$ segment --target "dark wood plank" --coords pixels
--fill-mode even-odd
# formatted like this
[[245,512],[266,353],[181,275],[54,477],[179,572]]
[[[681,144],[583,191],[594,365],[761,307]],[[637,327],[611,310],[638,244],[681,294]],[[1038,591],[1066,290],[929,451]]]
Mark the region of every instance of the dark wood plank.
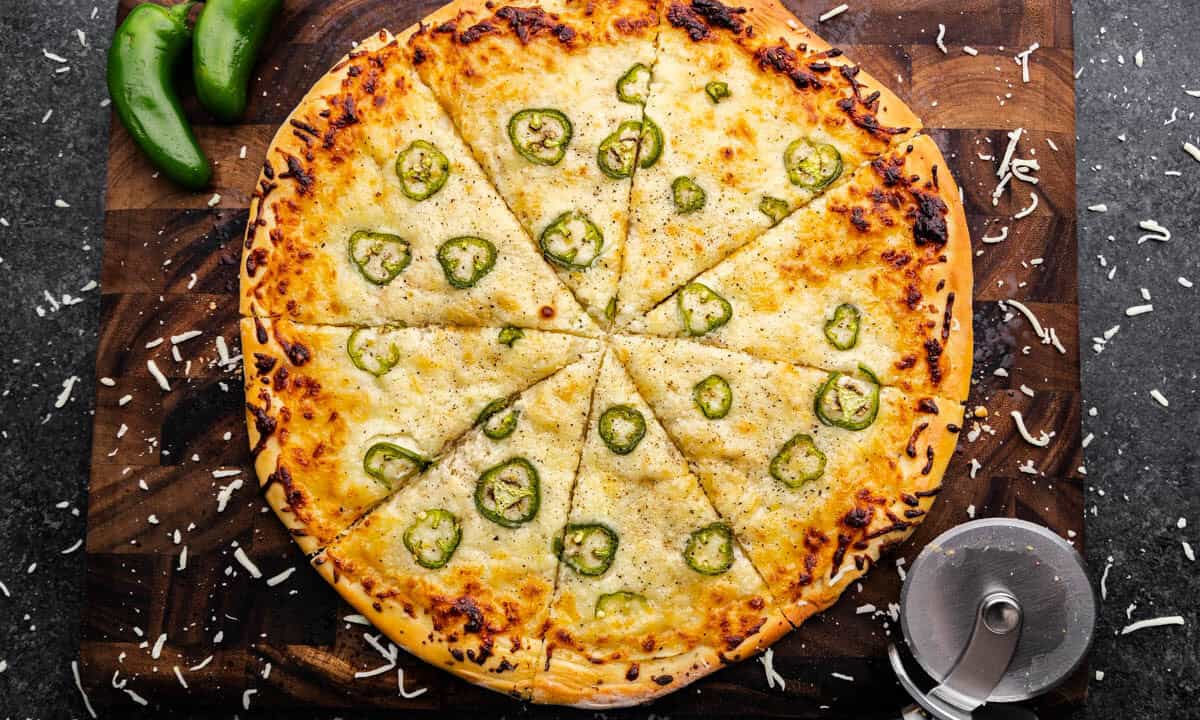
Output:
[[[216,167],[213,193],[189,194],[156,177],[117,122],[111,135],[102,278],[103,312],[96,373],[117,383],[98,387],[90,493],[86,593],[81,649],[83,681],[96,705],[130,705],[131,697],[112,686],[113,669],[138,693],[158,704],[240,708],[244,691],[253,690],[252,708],[389,708],[413,717],[499,715],[590,718],[593,714],[557,709],[529,710],[400,652],[407,687],[430,689],[416,699],[398,697],[395,672],[356,680],[353,675],[382,663],[362,638],[375,630],[343,620],[353,612],[315,573],[253,489],[237,371],[215,364],[217,334],[237,353],[237,267],[250,190],[274,131],[314,81],[357,41],[383,26],[397,32],[441,4],[441,0],[289,0],[257,71],[246,119],[231,127],[214,122],[189,96],[184,105]],[[836,2],[787,0],[798,17],[853,56],[915,109],[943,150],[963,192],[975,248],[975,382],[968,408],[987,407],[987,417],[969,418],[945,478],[944,494],[918,532],[829,610],[775,645],[775,666],[787,679],[787,690],[769,690],[759,663],[735,664],[646,708],[607,715],[644,718],[648,712],[675,717],[864,717],[892,712],[906,701],[883,657],[887,643],[899,637],[886,605],[901,589],[897,558],[911,561],[928,540],[969,516],[1011,516],[1038,521],[1083,544],[1075,220],[1075,157],[1070,0],[875,0],[824,24],[816,19]],[[1029,203],[1027,186],[991,204],[998,159],[1013,128],[1024,127],[1021,150],[1041,162],[1038,209],[1018,222],[1011,216]],[[1039,702],[1045,717],[1083,701],[1087,680],[1082,672]],[[1042,343],[1024,318],[999,303],[1012,297],[1023,302],[1060,338],[1068,354]],[[1035,433],[1044,427],[1059,432],[1045,449],[1017,439],[1010,412],[1016,410]],[[236,478],[213,478],[214,468],[242,469],[243,486],[218,513],[217,492]],[[1036,41],[1029,84],[1022,83],[1013,55]],[[183,362],[173,360],[168,337],[193,328],[205,334],[180,346]],[[233,557],[236,542],[265,575],[254,580]],[[167,375],[173,391],[164,394],[146,369],[150,359]],[[938,23],[946,25],[947,54],[934,47]],[[986,245],[980,239],[1009,226],[1006,242]],[[160,633],[168,634],[159,659],[149,653]],[[275,588],[264,580],[294,568]],[[120,18],[140,1],[120,0]],[[856,613],[866,603],[881,609],[871,616]],[[173,673],[178,664],[189,685],[185,690]],[[1018,470],[1031,460],[1036,476]],[[203,670],[188,670],[211,655]],[[972,477],[972,459],[984,468]]]

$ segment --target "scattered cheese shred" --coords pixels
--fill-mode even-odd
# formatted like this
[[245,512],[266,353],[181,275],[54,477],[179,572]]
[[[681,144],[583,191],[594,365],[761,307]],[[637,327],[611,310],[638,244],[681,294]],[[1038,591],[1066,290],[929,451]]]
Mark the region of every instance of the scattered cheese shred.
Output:
[[786,690],[786,681],[776,670],[773,664],[774,652],[772,648],[767,648],[765,652],[759,657],[759,661],[764,667],[767,682],[770,689],[775,689],[777,682],[780,690]]
[[1153,304],[1144,304],[1142,305],[1133,306],[1126,309],[1125,314],[1130,317],[1137,316],[1143,314],[1148,313],[1153,311]]
[[234,552],[234,557],[250,574],[253,578],[258,579],[262,577],[262,572],[246,554],[242,547],[237,547]]
[[981,238],[981,241],[986,244],[995,244],[1003,242],[1007,239],[1009,232],[1008,226],[1004,226],[998,236],[994,236],[986,235]]
[[1153,399],[1163,407],[1169,407],[1169,403],[1166,397],[1157,389],[1152,389],[1149,394]]
[[1183,150],[1190,155],[1194,159],[1198,162],[1200,162],[1200,148],[1190,142],[1183,142]]
[[825,22],[838,16],[847,11],[849,8],[848,4],[843,3],[820,15],[818,19],[819,22]]
[[427,688],[419,688],[412,691],[406,691],[404,685],[404,672],[403,668],[398,668],[398,684],[400,696],[405,699],[412,699],[421,696],[427,692]]
[[1051,438],[1043,430],[1038,438],[1034,438],[1027,429],[1021,412],[1015,410],[1010,412],[1011,415],[1021,436],[1030,444],[1039,447],[1045,447],[1049,445]]
[[74,682],[82,698],[86,710],[93,719],[99,717],[92,706],[89,698],[82,685],[77,661],[72,660],[71,666]]
[[977,49],[973,47],[969,46],[964,46],[962,49],[965,54],[972,56],[976,56],[979,54]]
[[946,30],[945,24],[938,23],[938,27],[939,31],[935,41],[938,48],[944,54],[948,54],[947,48],[944,42]]
[[1125,635],[1141,630],[1156,627],[1177,625],[1181,626],[1185,624],[1183,617],[1176,615],[1148,619],[1135,622],[1123,627],[1120,634]]
[[163,391],[168,392],[172,389],[166,377],[161,371],[153,360],[148,360],[146,364],[149,372]]
[[1039,202],[1038,194],[1031,192],[1031,204],[1025,208],[1024,208],[1013,215],[1013,219],[1021,219],[1028,216],[1034,212],[1038,206]]
[[1138,240],[1138,244],[1142,244],[1148,240],[1153,240],[1161,242],[1166,242],[1170,240],[1172,236],[1169,230],[1161,225],[1156,221],[1151,219],[1139,221],[1139,227],[1150,232],[1151,234],[1140,236]]

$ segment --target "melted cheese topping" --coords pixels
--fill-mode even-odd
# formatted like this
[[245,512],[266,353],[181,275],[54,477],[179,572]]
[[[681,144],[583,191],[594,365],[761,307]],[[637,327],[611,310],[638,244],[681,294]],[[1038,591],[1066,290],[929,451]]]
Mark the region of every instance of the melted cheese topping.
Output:
[[[664,137],[663,155],[656,165],[635,175],[631,201],[631,223],[625,268],[620,284],[620,326],[654,306],[681,285],[768,229],[773,220],[758,207],[765,197],[783,201],[791,212],[822,191],[791,183],[783,157],[790,144],[801,138],[835,147],[842,157],[842,176],[889,147],[889,139],[874,136],[853,125],[836,103],[852,95],[847,82],[835,71],[839,61],[812,54],[800,54],[796,62],[801,67],[820,60],[834,69],[818,75],[823,87],[799,89],[785,75],[762,69],[750,50],[734,42],[694,41],[679,29],[667,27],[659,34],[657,63],[646,114],[660,126]],[[680,176],[690,177],[708,195],[700,210],[679,214],[672,200],[671,183]],[[715,81],[726,83],[731,94],[715,104],[704,91],[707,83]]]
[[[283,186],[267,194],[262,215],[264,224],[255,229],[244,272],[243,313],[282,315],[304,322],[379,324],[402,322],[407,324],[506,325],[594,333],[596,329],[542,259],[530,237],[511,214],[457,134],[453,124],[407,62],[400,47],[393,44],[349,64],[361,71],[343,83],[342,92],[310,98],[293,113],[292,121],[317,130],[319,136],[298,147],[292,158],[302,157],[301,149],[313,157],[300,165],[313,180],[305,192],[296,192],[285,178],[289,166],[277,155],[267,159],[276,166],[274,182]],[[408,243],[412,261],[383,286],[368,280],[351,259],[349,239],[357,231],[388,233]],[[496,246],[498,257],[492,270],[473,287],[463,290],[450,284],[437,257],[438,248],[449,239],[477,235]],[[450,174],[441,188],[422,201],[405,196],[395,165],[400,152],[417,140],[432,143],[448,160]],[[341,127],[331,121],[343,114],[346,98],[351,98],[357,122]],[[310,136],[292,124],[283,128],[301,138]],[[370,78],[370,93],[362,88]]]
[[[633,663],[659,660],[704,647],[732,653],[775,612],[769,593],[736,543],[732,568],[720,575],[706,576],[690,568],[682,555],[691,533],[720,520],[699,484],[612,352],[606,356],[593,403],[593,412],[570,514],[570,523],[602,523],[616,532],[620,543],[611,567],[600,577],[585,577],[566,568],[561,569],[547,639],[549,674],[556,675],[556,664],[589,660],[618,664],[621,674]],[[605,409],[621,404],[639,411],[646,420],[645,435],[631,452],[622,456],[611,451],[599,434],[599,418]],[[602,596],[628,592],[642,597],[640,601],[617,603],[618,612],[602,612],[599,603]]]
[[[260,477],[278,476],[278,467],[286,467],[295,496],[278,509],[289,523],[298,522],[320,544],[330,541],[371,505],[408,481],[406,476],[391,489],[366,473],[362,465],[368,448],[379,442],[391,443],[431,459],[442,452],[447,443],[467,431],[490,400],[514,395],[578,359],[584,352],[597,350],[596,342],[574,336],[529,331],[511,347],[498,343],[496,329],[395,328],[383,331],[387,343],[396,349],[397,363],[378,377],[355,366],[346,350],[352,328],[301,325],[279,320],[267,325],[270,341],[259,344],[254,320],[242,320],[242,338],[247,357],[271,360],[270,371],[263,373],[248,364],[246,399],[278,423],[272,438],[278,447],[259,456]],[[276,338],[304,347],[310,358],[298,367],[291,362]],[[256,427],[253,413],[248,425]]]
[[[957,323],[957,316],[946,312],[948,302],[970,302],[965,296],[949,300],[949,293],[964,288],[944,285],[948,276],[947,261],[959,262],[970,249],[968,240],[952,228],[948,246],[913,243],[913,219],[919,213],[918,202],[908,190],[889,186],[874,168],[865,167],[845,184],[796,213],[727,260],[695,279],[728,300],[733,309],[730,321],[697,339],[701,342],[745,351],[761,357],[851,373],[864,364],[885,382],[916,392],[966,398],[970,358],[937,357],[937,374],[931,371],[925,342],[963,334],[967,329],[951,327],[943,334],[945,322]],[[630,331],[665,336],[688,335],[674,297],[630,325]],[[841,351],[826,338],[825,327],[841,304],[855,305],[861,315],[857,343]],[[930,196],[950,202],[958,190],[943,172],[940,191],[929,187]],[[941,158],[931,139],[921,138],[913,143],[915,153]],[[913,163],[899,171],[911,175]],[[890,156],[903,160],[908,152]]]
[[[574,211],[584,212],[602,233],[604,245],[585,271],[556,266],[556,271],[595,318],[603,321],[605,308],[616,293],[628,223],[630,179],[615,179],[602,172],[597,162],[598,146],[625,121],[641,120],[642,106],[618,100],[616,83],[629,68],[639,62],[649,66],[654,62],[653,33],[621,34],[606,25],[607,15],[587,16],[576,3],[544,3],[545,7],[578,33],[573,41],[564,44],[545,31],[522,43],[503,22],[477,17],[459,20],[458,34],[433,32],[414,41],[427,57],[417,66],[423,78],[435,92],[506,202],[535,240],[562,214]],[[536,164],[521,155],[508,135],[510,118],[524,109],[554,109],[567,116],[573,131],[563,159],[552,165]],[[475,21],[485,21],[497,29],[468,44],[454,40]]]
[[[729,521],[756,566],[782,603],[802,601],[822,570],[830,571],[835,539],[827,535],[838,528],[841,518],[861,504],[856,494],[866,491],[890,508],[902,494],[920,491],[929,479],[941,477],[925,464],[945,463],[949,457],[928,459],[926,448],[939,437],[946,422],[961,422],[962,407],[956,402],[938,400],[939,414],[919,413],[917,399],[892,388],[881,389],[879,415],[866,430],[853,431],[822,424],[813,411],[816,394],[829,375],[824,372],[681,341],[623,337],[616,344],[637,387],[699,475],[702,485],[721,516]],[[800,433],[809,435],[826,460],[823,475],[794,489],[770,476],[771,460],[791,438]],[[707,419],[694,404],[691,389],[714,372],[729,381],[734,396],[729,414],[720,420]],[[888,524],[883,512],[876,509],[864,520],[862,530]],[[820,558],[818,565],[806,566],[809,555]],[[922,422],[927,426],[915,435],[910,455],[909,442]],[[819,542],[809,536],[810,529],[824,536]]]
[[[327,551],[326,558],[386,608],[383,612],[427,619],[431,634],[409,648],[420,654],[424,644],[450,648],[451,664],[474,662],[516,688],[528,691],[541,646],[539,639],[555,580],[557,560],[550,550],[552,538],[566,522],[571,491],[581,452],[591,390],[599,364],[599,355],[591,355],[530,388],[512,406],[521,414],[514,433],[499,443],[475,429],[442,461],[380,507]],[[535,518],[514,528],[501,527],[478,513],[474,499],[477,480],[484,471],[514,457],[526,458],[537,471],[540,481],[540,505]],[[458,521],[462,537],[443,567],[432,569],[420,566],[404,543],[404,532],[433,508],[450,512]],[[458,649],[463,658],[454,661],[454,649]]]

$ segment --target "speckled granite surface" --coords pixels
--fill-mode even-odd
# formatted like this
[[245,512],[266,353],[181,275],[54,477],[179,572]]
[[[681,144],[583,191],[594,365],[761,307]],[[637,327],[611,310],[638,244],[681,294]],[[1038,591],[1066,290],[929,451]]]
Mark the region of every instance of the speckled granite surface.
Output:
[[[1200,565],[1185,558],[1183,540],[1200,549],[1200,400],[1197,389],[1200,366],[1200,289],[1185,288],[1178,277],[1200,282],[1200,240],[1194,228],[1200,212],[1200,165],[1181,149],[1186,140],[1200,145],[1199,99],[1184,92],[1200,88],[1200,53],[1191,1],[1123,2],[1076,2],[1079,147],[1081,334],[1088,339],[1121,325],[1098,355],[1087,342],[1082,350],[1086,432],[1095,436],[1087,450],[1089,561],[1098,582],[1108,564],[1107,595],[1091,665],[1104,676],[1092,682],[1089,706],[1078,717],[1109,719],[1136,717],[1196,718],[1200,693]],[[86,714],[72,681],[83,571],[81,554],[67,551],[83,536],[98,300],[88,283],[98,277],[108,112],[102,105],[104,56],[116,9],[113,0],[0,0],[0,284],[0,484],[6,501],[0,521],[0,609],[0,717],[82,717]],[[1118,635],[1130,620],[1179,614],[1187,625]],[[1152,218],[1173,231],[1171,241],[1138,243],[1140,221]],[[1129,318],[1125,308],[1150,303],[1154,312]],[[1151,389],[1162,392],[1170,407],[1152,400]],[[1106,204],[1105,214],[1085,209]]]

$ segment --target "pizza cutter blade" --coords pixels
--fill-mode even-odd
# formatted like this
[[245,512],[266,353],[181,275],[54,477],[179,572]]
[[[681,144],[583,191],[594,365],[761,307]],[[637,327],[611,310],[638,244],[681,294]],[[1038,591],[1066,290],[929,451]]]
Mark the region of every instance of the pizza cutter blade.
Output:
[[1036,719],[1036,714],[1012,704],[1044,693],[1067,678],[1084,658],[1094,633],[1097,602],[1082,559],[1072,546],[1046,527],[1015,519],[995,518],[972,521],[948,530],[925,547],[909,569],[901,597],[900,617],[903,634],[915,661],[938,685],[927,692],[920,689],[908,672],[897,647],[889,645],[889,658],[899,681],[918,704],[904,711],[904,718],[924,717],[922,711],[939,720]]

